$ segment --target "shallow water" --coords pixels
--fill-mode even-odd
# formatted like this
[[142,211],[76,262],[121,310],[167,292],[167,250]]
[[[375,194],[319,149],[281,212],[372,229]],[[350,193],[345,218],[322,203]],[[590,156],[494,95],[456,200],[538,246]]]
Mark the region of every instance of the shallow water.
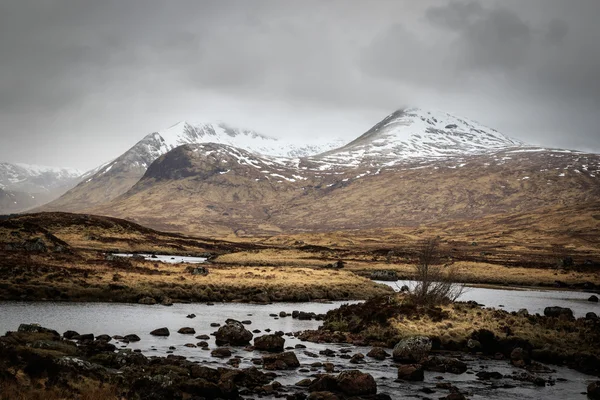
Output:
[[[186,343],[198,343],[194,336],[205,334],[210,336],[208,342],[211,349],[215,349],[214,337],[209,335],[218,329],[209,326],[213,322],[223,324],[227,318],[253,321],[246,328],[262,330],[255,337],[265,334],[265,330],[292,332],[315,329],[320,325],[320,321],[301,321],[290,317],[278,318],[269,315],[298,310],[320,314],[347,302],[315,303],[281,303],[266,305],[238,303],[218,303],[212,306],[204,304],[176,304],[171,307],[155,305],[92,303],[14,302],[0,302],[0,333],[10,330],[16,330],[21,323],[37,323],[60,332],[74,330],[80,333],[87,333],[117,335],[136,334],[142,338],[140,342],[127,344],[112,341],[120,348],[139,349],[147,356],[166,356],[170,346],[174,346],[173,354],[186,356],[189,360],[217,367],[224,365],[228,361],[211,357],[210,351],[185,347]],[[359,369],[375,376],[380,392],[389,394],[394,398],[437,398],[447,395],[447,390],[434,389],[439,377],[452,383],[468,394],[470,399],[583,399],[586,386],[593,378],[569,369],[555,367],[556,373],[538,375],[545,377],[564,378],[566,382],[557,382],[555,386],[540,387],[506,378],[496,381],[479,381],[474,374],[480,370],[497,371],[505,375],[520,371],[510,365],[507,361],[483,360],[462,354],[469,366],[467,373],[459,375],[426,372],[425,381],[416,383],[395,382],[397,371],[392,360],[378,361],[365,357],[366,364],[355,365],[339,357],[341,348],[351,349],[350,355],[360,352],[366,354],[371,348],[303,342],[293,337],[285,336],[285,346],[305,345],[308,349],[293,349],[304,369],[310,369],[310,364],[317,362],[330,362],[334,364],[337,372],[347,369]],[[467,293],[483,293],[484,297],[466,298],[490,304],[501,298],[506,307],[529,308],[536,304],[529,300],[537,295],[546,301],[548,294],[544,291],[530,291],[513,304],[505,300],[509,295],[524,294],[520,291],[497,291],[502,293],[489,293],[490,289],[477,289]],[[285,385],[291,385],[316,373],[325,372],[320,368],[314,371],[302,372],[298,370],[278,372],[277,380]],[[261,357],[263,353],[256,351],[247,351],[242,347],[232,347],[233,355],[241,358],[241,367],[253,366],[251,359]],[[337,352],[337,356],[313,358],[305,354],[305,350],[318,354],[323,349],[331,349]],[[161,327],[167,327],[172,332],[169,337],[154,337],[148,332]],[[184,335],[176,333],[180,327],[194,327],[196,335]],[[433,388],[437,393],[426,395],[418,391],[424,387]],[[564,292],[550,292],[553,301],[564,297]],[[190,313],[196,314],[196,319],[185,318]],[[515,384],[515,388],[502,386]]]
[[[544,307],[554,306],[567,307],[573,310],[575,317],[584,317],[587,312],[593,312],[600,314],[600,304],[587,301],[591,294],[589,293],[573,291],[542,289],[497,289],[473,287],[466,287],[464,292],[458,300],[467,301],[475,301],[489,308],[493,308],[502,309],[508,311],[516,311],[525,308],[532,314],[538,313],[543,316]],[[386,284],[397,291],[404,285],[414,287],[416,281],[402,281],[392,282],[378,281],[378,283]]]
[[203,257],[194,257],[174,255],[163,255],[143,254],[121,253],[115,253],[114,256],[121,257],[125,257],[142,256],[146,260],[160,262],[175,264],[178,263],[187,263],[192,264],[203,263],[208,259]]

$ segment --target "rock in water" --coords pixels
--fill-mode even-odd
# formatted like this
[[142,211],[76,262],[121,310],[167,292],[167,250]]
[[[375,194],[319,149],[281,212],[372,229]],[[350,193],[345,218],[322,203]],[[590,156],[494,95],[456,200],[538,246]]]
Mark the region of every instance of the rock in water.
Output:
[[225,325],[219,328],[215,336],[217,346],[228,343],[232,345],[244,345],[248,344],[253,337],[252,333],[246,329],[242,323],[236,320],[228,319]]
[[154,336],[169,336],[170,334],[168,328],[164,327],[165,328],[160,328],[152,331],[152,332],[149,333]]
[[377,360],[383,360],[387,357],[389,357],[389,355],[383,348],[379,347],[373,347],[367,354],[367,356],[373,358]]
[[377,393],[377,388],[375,380],[372,375],[364,373],[358,370],[342,371],[337,378],[338,385],[343,393],[349,396],[354,396],[373,395]]
[[461,374],[467,371],[467,364],[457,359],[448,357],[438,356],[430,357],[422,364],[427,371],[431,371],[445,373]]
[[587,388],[587,397],[593,400],[600,400],[600,381],[596,381],[589,384]]
[[286,352],[282,353],[274,355],[267,355],[263,357],[263,363],[264,369],[269,370],[282,370],[298,368],[300,364],[294,352]]
[[284,338],[278,335],[263,335],[265,336],[256,337],[254,340],[254,345],[255,349],[264,351],[275,352],[279,352],[283,351],[285,342]]
[[399,362],[412,363],[419,362],[426,357],[432,348],[432,344],[431,339],[425,336],[414,336],[402,340],[393,348],[393,359]]
[[569,319],[573,319],[574,318],[573,311],[569,308],[565,308],[556,306],[554,307],[546,307],[544,310],[544,315],[548,317],[561,317]]
[[423,367],[419,364],[406,364],[398,367],[398,379],[408,381],[424,381],[424,371]]

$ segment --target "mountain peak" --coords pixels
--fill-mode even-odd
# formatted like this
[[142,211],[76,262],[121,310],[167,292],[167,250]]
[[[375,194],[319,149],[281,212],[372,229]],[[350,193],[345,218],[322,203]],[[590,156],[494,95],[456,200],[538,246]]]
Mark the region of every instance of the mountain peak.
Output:
[[322,154],[321,158],[340,163],[345,159],[376,160],[383,162],[399,163],[409,160],[440,158],[490,153],[504,149],[523,146],[522,142],[510,138],[493,129],[476,122],[441,111],[427,110],[412,107],[396,110],[355,140],[338,149]]

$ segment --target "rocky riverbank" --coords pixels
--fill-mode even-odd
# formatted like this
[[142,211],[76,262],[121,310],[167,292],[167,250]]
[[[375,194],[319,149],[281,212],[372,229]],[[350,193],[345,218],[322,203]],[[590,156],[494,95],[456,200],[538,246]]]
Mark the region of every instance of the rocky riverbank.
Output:
[[600,375],[600,350],[597,345],[600,335],[600,319],[592,311],[582,318],[574,319],[571,309],[558,307],[547,307],[543,315],[531,315],[525,310],[510,313],[502,310],[486,309],[473,302],[449,304],[443,307],[426,307],[413,305],[407,295],[374,298],[364,303],[344,306],[328,312],[321,327],[315,331],[307,331],[300,334],[300,339],[323,343],[348,343],[392,348],[407,337],[423,337],[429,339],[432,349],[443,351],[454,351],[513,361],[517,353],[522,360],[517,364],[527,368],[537,368],[539,362],[557,365],[565,365],[587,374]]
[[[274,313],[262,324],[276,329],[255,329],[252,320],[212,322],[197,323],[195,314],[181,315],[180,327],[157,327],[139,335],[126,332],[114,336],[68,331],[61,333],[36,325],[20,325],[17,332],[9,332],[0,339],[0,399],[157,399],[340,399],[386,399],[403,397],[456,399],[473,398],[503,399],[508,395],[524,398],[569,398],[588,389],[592,399],[597,388],[591,375],[587,380],[562,366],[547,366],[547,362],[570,365],[591,374],[597,374],[597,356],[593,352],[598,322],[587,319],[574,320],[565,309],[548,310],[554,317],[530,316],[540,330],[554,324],[554,328],[582,337],[587,334],[588,348],[580,342],[554,341],[555,352],[541,351],[537,344],[524,338],[515,322],[511,325],[519,335],[499,335],[489,323],[484,328],[474,315],[489,315],[474,304],[456,304],[450,308],[416,308],[398,299],[385,297],[362,304],[340,307],[323,316],[299,311]],[[452,342],[436,331],[433,322],[440,323],[453,335],[452,328],[459,325],[452,309],[460,310],[464,322],[473,325],[472,333]],[[276,330],[299,318],[324,320],[323,328],[314,331],[290,332]],[[429,324],[429,334],[418,331],[420,320]],[[579,353],[571,350],[581,345]]]

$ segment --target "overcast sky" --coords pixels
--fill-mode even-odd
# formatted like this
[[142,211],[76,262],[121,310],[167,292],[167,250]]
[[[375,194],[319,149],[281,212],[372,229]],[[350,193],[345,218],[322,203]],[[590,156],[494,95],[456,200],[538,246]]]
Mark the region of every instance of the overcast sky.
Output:
[[222,121],[277,137],[309,137],[328,136],[354,139],[395,109],[410,105],[443,110],[481,122],[508,135],[535,144],[600,152],[600,0],[504,0],[500,1],[396,0],[163,0],[0,0],[0,161],[32,163],[90,169],[121,154],[145,135],[182,121]]

